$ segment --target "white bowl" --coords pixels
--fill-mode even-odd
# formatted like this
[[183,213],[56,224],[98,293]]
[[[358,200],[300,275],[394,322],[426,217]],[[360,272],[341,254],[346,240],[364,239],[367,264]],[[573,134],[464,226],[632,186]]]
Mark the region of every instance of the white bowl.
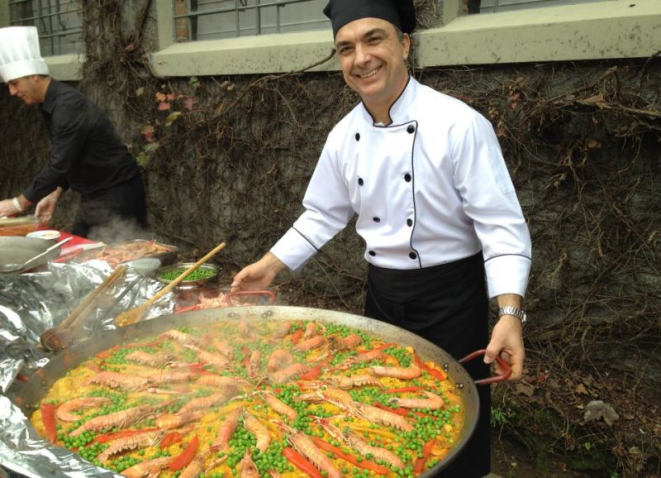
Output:
[[61,233],[56,230],[40,230],[31,232],[26,235],[28,237],[42,239],[47,241],[50,243],[55,244],[60,237]]
[[161,262],[158,258],[154,258],[144,257],[145,258],[140,258],[124,263],[134,270],[139,274],[145,275],[149,275],[155,271],[161,266]]

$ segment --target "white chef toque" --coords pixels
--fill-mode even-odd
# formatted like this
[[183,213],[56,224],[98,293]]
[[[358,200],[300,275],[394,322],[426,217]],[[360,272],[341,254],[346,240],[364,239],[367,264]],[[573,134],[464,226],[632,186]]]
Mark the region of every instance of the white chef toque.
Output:
[[15,26],[11,27],[0,28],[0,76],[5,83],[13,80],[19,78],[32,75],[49,75],[48,65],[41,56],[37,28],[33,26]]

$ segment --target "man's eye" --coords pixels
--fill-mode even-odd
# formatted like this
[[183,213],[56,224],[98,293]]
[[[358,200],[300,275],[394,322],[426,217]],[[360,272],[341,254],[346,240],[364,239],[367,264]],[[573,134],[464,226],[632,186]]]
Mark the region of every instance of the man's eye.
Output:
[[350,48],[352,47],[341,47],[339,50],[339,54],[342,55],[344,55],[350,53],[352,49]]

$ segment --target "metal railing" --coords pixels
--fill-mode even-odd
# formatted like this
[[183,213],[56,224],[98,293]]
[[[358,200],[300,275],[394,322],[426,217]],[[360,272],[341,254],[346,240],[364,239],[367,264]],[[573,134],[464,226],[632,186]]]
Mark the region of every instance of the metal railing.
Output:
[[[323,15],[322,10],[327,1],[311,0],[234,0],[234,6],[214,6],[214,4],[228,4],[227,0],[185,0],[185,12],[175,10],[174,21],[177,28],[177,41],[194,41],[204,37],[232,36],[238,37],[254,30],[254,35],[262,35],[266,29],[271,33],[282,33],[283,29],[289,29],[298,27],[302,30],[325,28],[330,28],[330,21]],[[213,30],[201,28],[199,19],[213,15],[224,16],[234,15],[233,28],[227,29]],[[283,21],[283,9],[287,7],[293,8],[296,4],[305,9],[297,11],[306,14],[309,18],[294,22]],[[248,26],[241,23],[243,13],[254,11],[253,22]],[[273,24],[265,25],[264,13],[266,9],[275,9],[275,18],[269,19]],[[185,28],[187,35],[183,35],[181,22],[185,22]],[[182,3],[184,0],[176,0]],[[316,27],[310,28],[311,24]]]
[[562,6],[586,3],[604,2],[614,0],[481,0],[479,9],[480,13],[492,13],[524,9],[545,7],[550,6]]
[[79,0],[9,0],[10,25],[17,26],[36,26],[39,33],[41,53],[44,56],[49,56],[82,51],[83,47],[82,40],[82,20],[81,15],[82,7]]

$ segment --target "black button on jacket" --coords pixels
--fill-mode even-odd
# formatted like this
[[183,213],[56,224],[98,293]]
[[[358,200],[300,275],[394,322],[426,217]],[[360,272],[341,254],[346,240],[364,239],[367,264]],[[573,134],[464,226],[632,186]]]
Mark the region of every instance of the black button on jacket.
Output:
[[51,79],[41,111],[46,122],[52,145],[51,158],[23,194],[30,202],[37,202],[60,186],[66,191],[69,187],[83,196],[93,198],[113,187],[129,180],[138,174],[138,167],[135,160],[121,140],[110,120],[94,103],[77,90],[55,80]]

